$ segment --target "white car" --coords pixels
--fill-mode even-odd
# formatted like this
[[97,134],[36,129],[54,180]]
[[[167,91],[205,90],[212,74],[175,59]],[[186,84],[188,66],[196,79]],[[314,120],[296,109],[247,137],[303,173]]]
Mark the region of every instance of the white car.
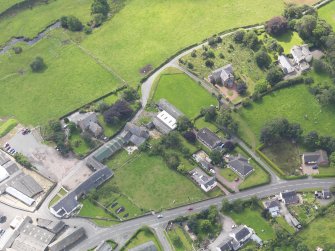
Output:
[[164,215],[161,214],[157,215],[158,220],[159,219],[164,217],[162,216]]

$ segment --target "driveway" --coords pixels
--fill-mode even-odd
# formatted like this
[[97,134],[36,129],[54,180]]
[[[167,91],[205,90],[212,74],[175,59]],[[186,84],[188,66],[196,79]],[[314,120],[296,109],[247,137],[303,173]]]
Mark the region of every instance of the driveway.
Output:
[[216,251],[216,247],[218,247],[223,241],[225,239],[228,237],[229,237],[229,233],[231,232],[233,228],[231,227],[236,224],[235,223],[230,217],[220,214],[222,226],[222,230],[220,234],[214,242],[209,245],[209,249],[212,251]]

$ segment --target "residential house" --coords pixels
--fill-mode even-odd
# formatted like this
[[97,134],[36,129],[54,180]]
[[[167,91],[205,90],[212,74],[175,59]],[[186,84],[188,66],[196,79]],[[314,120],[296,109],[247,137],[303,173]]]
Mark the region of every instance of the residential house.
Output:
[[157,247],[156,246],[153,241],[150,241],[145,243],[130,249],[128,250],[131,251],[158,251]]
[[214,150],[218,148],[222,148],[224,145],[224,144],[220,138],[217,135],[207,128],[201,128],[197,133],[197,139],[203,144],[211,150]]
[[157,129],[158,130],[162,133],[167,134],[173,130],[177,128],[177,121],[179,117],[183,116],[183,113],[181,112],[175,107],[166,100],[162,99],[158,101],[157,105],[160,111],[156,117],[154,118],[153,123]]
[[294,191],[284,191],[286,192],[281,192],[279,196],[279,198],[285,205],[298,204],[300,201],[298,196],[296,192]]
[[302,160],[305,165],[312,165],[323,166],[327,166],[329,165],[329,161],[328,156],[326,151],[322,150],[317,150],[319,151],[303,153]]
[[271,200],[267,201],[264,203],[265,207],[269,212],[273,218],[279,216],[280,214],[280,207],[281,209],[280,203],[276,198],[275,200]]
[[242,178],[244,179],[251,174],[254,170],[254,168],[249,164],[248,160],[241,155],[240,154],[236,156],[229,157],[229,162],[228,160],[227,167],[229,168]]
[[98,123],[98,118],[95,112],[93,112],[81,113],[77,112],[68,117],[69,121],[73,122],[74,123],[83,131],[88,131],[90,132],[96,137],[100,136],[102,134],[103,130],[99,124]]
[[216,247],[216,250],[219,251],[231,251],[236,250],[233,248],[239,246],[237,242],[232,238],[231,237],[227,237],[226,239],[225,237],[218,247]]
[[203,171],[199,168],[194,168],[190,173],[192,179],[200,186],[203,191],[207,192],[213,189],[217,186],[217,183],[215,177],[212,177],[208,175]]
[[307,44],[303,44],[305,45],[297,46],[293,46],[291,50],[291,53],[295,62],[300,68],[301,71],[304,71],[309,69],[310,67],[309,63],[312,61],[312,55]]
[[128,122],[125,127],[124,130],[121,135],[127,143],[131,143],[138,147],[144,143],[149,137],[149,133],[146,129],[145,127],[141,127],[134,124],[130,122]]
[[295,72],[295,70],[290,61],[287,57],[283,55],[279,55],[278,57],[278,61],[281,68],[285,74],[290,74],[294,72]]
[[209,81],[214,84],[221,84],[225,86],[230,88],[233,86],[234,82],[233,68],[231,64],[229,64],[216,70],[212,72],[212,73],[209,77]]

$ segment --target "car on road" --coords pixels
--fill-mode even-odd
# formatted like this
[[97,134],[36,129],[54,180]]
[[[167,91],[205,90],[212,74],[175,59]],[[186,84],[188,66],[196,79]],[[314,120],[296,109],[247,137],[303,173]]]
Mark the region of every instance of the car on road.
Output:
[[161,214],[157,215],[158,220],[159,219],[164,217],[162,216],[164,215]]
[[194,208],[190,207],[189,206],[188,211],[192,211],[193,209]]

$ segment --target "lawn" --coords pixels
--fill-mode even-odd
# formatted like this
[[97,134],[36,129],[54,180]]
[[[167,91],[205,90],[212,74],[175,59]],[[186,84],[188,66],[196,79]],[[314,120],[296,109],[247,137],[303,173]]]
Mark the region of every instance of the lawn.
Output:
[[295,45],[300,45],[304,43],[302,39],[300,37],[297,32],[294,32],[290,31],[280,36],[274,37],[278,42],[284,49],[284,53],[286,54],[290,54],[290,52],[291,48]]
[[[212,71],[228,64],[232,64],[235,76],[239,76],[248,86],[248,91],[250,94],[253,93],[255,85],[260,82],[264,82],[266,75],[264,71],[258,67],[254,58],[254,51],[242,45],[234,43],[233,36],[223,37],[223,42],[216,47],[212,48],[208,48],[208,50],[213,52],[216,58],[210,58],[214,63],[214,67],[210,68],[205,65],[206,61],[202,55],[205,51],[203,48],[196,50],[196,56],[192,58],[192,53],[183,57],[184,62],[190,62],[193,64],[194,68],[190,70],[203,78],[207,78],[211,73]],[[219,54],[222,53],[224,58]]]
[[[162,158],[158,156],[149,156],[142,152],[139,157],[135,158],[124,166],[115,170],[115,177],[106,183],[105,186],[115,186],[125,195],[130,198],[132,202],[145,211],[152,210],[160,210],[160,209],[173,207],[193,201],[197,201],[207,197],[201,190],[186,177],[168,168]],[[106,164],[110,166],[110,162]]]
[[195,121],[195,127],[200,130],[200,129],[204,128],[208,128],[209,129],[213,132],[216,132],[218,129],[214,124],[210,122],[206,122],[203,117],[200,118]]
[[[73,43],[69,40],[69,36],[60,30],[55,30],[49,34],[47,39],[42,40],[33,47],[23,47],[23,53],[16,55],[10,51],[5,55],[0,55],[0,84],[1,88],[0,99],[0,116],[5,116],[12,115],[22,123],[32,125],[42,124],[51,119],[55,119],[117,88],[120,84],[113,75],[100,66]],[[37,73],[33,73],[29,66],[36,56],[42,56],[47,67],[44,72]]]
[[91,150],[90,146],[86,143],[82,137],[79,132],[74,132],[76,133],[72,133],[69,139],[70,144],[73,151],[77,156],[82,157],[88,154]]
[[15,119],[8,119],[7,121],[3,122],[0,123],[0,138],[4,136],[12,130],[18,123]]
[[257,235],[264,241],[274,239],[275,235],[275,233],[270,223],[263,218],[258,210],[251,210],[250,208],[246,208],[242,213],[237,213],[233,212],[228,215],[237,223],[235,224],[244,224],[254,229]]
[[20,3],[18,2],[22,2],[25,0],[0,0],[0,13],[1,13],[9,8],[15,4]]
[[[101,226],[108,225],[116,224],[118,221],[118,219],[112,215],[106,212],[103,208],[99,207],[98,207],[93,204],[87,199],[83,200],[81,202],[83,206],[79,213],[79,216],[94,218],[93,220],[96,224]],[[101,220],[101,218],[105,219],[109,219],[112,221]],[[100,221],[99,219],[100,217]]]
[[[261,129],[267,121],[271,121],[273,119],[282,117],[286,118],[291,122],[300,123],[305,133],[314,130],[318,131],[322,135],[328,135],[335,136],[335,131],[332,129],[335,122],[335,107],[322,107],[314,97],[308,90],[308,86],[302,85],[296,86],[279,90],[263,97],[262,101],[252,103],[251,108],[246,108],[239,110],[238,114],[233,115],[245,121],[239,131],[241,137],[251,145],[259,145],[259,137]],[[254,131],[254,135],[250,134]]]
[[237,178],[239,178],[239,176],[233,172],[230,168],[224,168],[220,170],[220,175],[224,177],[224,178],[230,182],[232,182]]
[[[19,10],[13,15],[8,16],[5,18],[0,19],[0,31],[1,29],[0,45],[2,45],[12,37],[17,37],[22,36],[30,38],[34,37],[48,26],[57,20],[62,16],[73,15],[79,18],[84,24],[90,20],[90,7],[93,1],[89,0],[51,0],[46,4],[42,3],[30,9]],[[12,0],[9,1],[13,2]]]
[[133,236],[130,240],[125,246],[121,248],[121,251],[125,251],[147,242],[152,241],[154,242],[156,247],[158,251],[163,251],[163,248],[162,250],[161,245],[155,235],[150,228],[143,228],[137,232],[135,236]]
[[335,2],[333,1],[331,1],[331,2],[320,8],[318,11],[319,16],[324,19],[330,24],[331,24],[334,29],[335,29]]
[[[190,239],[181,227],[175,225],[172,229],[167,231],[167,234],[170,240],[170,241],[174,247],[175,251],[190,251],[194,250],[192,246],[192,243]],[[179,238],[181,242],[180,245],[176,245],[174,241],[178,238]],[[178,242],[177,244],[179,244]]]
[[220,0],[204,1],[176,0],[165,1],[163,0],[133,0],[127,2],[126,6],[108,22],[98,29],[81,44],[109,65],[132,85],[136,85],[141,77],[140,69],[149,64],[155,68],[167,58],[179,50],[214,34],[235,27],[259,23],[267,20],[276,15],[280,14],[284,7],[283,1],[274,1],[270,4],[265,0],[256,0],[224,1]]
[[333,204],[328,210],[326,215],[322,217],[318,217],[299,233],[298,235],[311,250],[314,250],[318,246],[326,250],[331,250],[326,248],[329,245],[335,246],[335,241],[334,237],[335,227],[334,220],[335,222],[335,208]]
[[293,234],[295,233],[295,229],[290,225],[287,222],[284,218],[285,217],[280,216],[278,217],[276,217],[275,220],[281,228],[287,231],[288,233]]
[[48,206],[49,208],[57,203],[61,198],[61,196],[57,194],[57,195],[53,197]]
[[273,146],[268,146],[263,149],[262,150],[263,153],[274,163],[287,175],[295,175],[300,173],[299,170],[300,165],[301,167],[301,154],[306,151],[298,145],[296,144],[292,144],[291,142],[287,141],[283,141],[272,145]]
[[175,106],[189,118],[193,118],[199,115],[201,108],[205,107],[209,107],[211,105],[217,105],[217,101],[215,97],[211,96],[212,95],[200,85],[195,82],[195,81],[185,74],[181,73],[182,74],[165,74],[161,75],[156,87],[154,95],[154,100],[157,101],[162,98],[166,99],[168,101]]

